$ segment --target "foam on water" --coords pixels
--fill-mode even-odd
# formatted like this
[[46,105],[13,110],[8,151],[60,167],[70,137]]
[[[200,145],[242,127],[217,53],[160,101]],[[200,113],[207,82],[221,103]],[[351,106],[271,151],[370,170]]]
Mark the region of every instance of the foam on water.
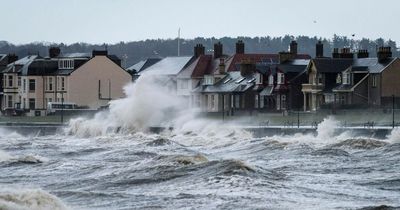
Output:
[[11,210],[63,210],[67,208],[60,199],[55,196],[48,193],[40,189],[20,189],[2,188],[0,191],[0,209]]

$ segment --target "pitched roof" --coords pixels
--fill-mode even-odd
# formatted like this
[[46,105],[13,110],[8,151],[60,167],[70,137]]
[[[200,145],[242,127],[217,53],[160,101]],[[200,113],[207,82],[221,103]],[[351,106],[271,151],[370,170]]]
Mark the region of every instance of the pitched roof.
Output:
[[253,88],[255,84],[255,75],[250,75],[246,77],[242,77],[239,71],[231,71],[233,72],[228,72],[225,77],[213,85],[201,85],[196,88],[193,92],[207,93],[226,92],[244,92]]
[[144,73],[152,73],[160,75],[176,75],[185,67],[191,63],[189,63],[193,57],[189,56],[182,56],[178,57],[167,57],[146,69],[138,73],[140,75]]
[[200,55],[199,57],[195,59],[192,63],[185,68],[179,73],[178,78],[201,78],[205,75],[210,74],[213,72],[216,65],[215,58],[213,61],[213,56],[211,55]]
[[[249,60],[256,63],[279,63],[279,54],[235,54],[229,58],[226,63],[227,69],[227,71],[235,71],[239,70],[239,64],[244,60]],[[295,58],[296,59],[310,59],[312,58],[308,55],[304,54],[297,54]]]
[[362,58],[358,59],[355,59],[353,65],[355,67],[368,67],[368,71],[371,73],[379,73],[383,71],[392,61],[396,59],[397,58],[388,58],[380,62],[378,62],[378,58]]
[[140,61],[137,63],[127,68],[127,70],[135,70],[137,73],[153,65],[161,60],[163,58],[148,58],[148,59]]
[[316,58],[312,60],[312,61],[316,68],[318,72],[325,73],[337,73],[341,72],[345,70],[351,66],[353,62],[353,59],[335,58]]

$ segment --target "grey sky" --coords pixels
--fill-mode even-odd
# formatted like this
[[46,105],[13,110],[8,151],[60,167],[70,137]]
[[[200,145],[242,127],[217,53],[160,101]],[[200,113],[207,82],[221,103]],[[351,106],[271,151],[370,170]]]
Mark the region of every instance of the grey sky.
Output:
[[131,41],[156,38],[176,38],[179,26],[182,38],[206,37],[241,36],[279,36],[287,34],[294,35],[322,36],[331,39],[334,34],[350,36],[356,34],[355,39],[364,37],[374,39],[381,37],[394,40],[400,43],[400,29],[399,25],[400,1],[394,0],[364,0],[360,1],[346,0],[327,1],[317,0],[288,0],[284,1],[254,0],[238,1],[230,0],[88,0],[1,0],[2,9],[0,15],[1,23],[0,39],[18,44],[39,41],[72,43],[77,42],[102,43],[113,43],[121,41]]

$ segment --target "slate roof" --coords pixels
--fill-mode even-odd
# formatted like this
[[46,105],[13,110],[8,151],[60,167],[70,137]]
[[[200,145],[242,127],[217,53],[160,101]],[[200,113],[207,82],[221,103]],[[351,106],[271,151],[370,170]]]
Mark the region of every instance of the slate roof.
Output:
[[215,71],[219,64],[219,59],[213,59],[213,55],[202,55],[197,58],[189,65],[185,68],[179,73],[178,78],[201,78],[205,75],[211,74]]
[[378,58],[362,58],[360,59],[355,59],[354,62],[353,66],[356,67],[362,67],[360,66],[368,67],[368,71],[371,73],[379,73],[383,71],[390,63],[396,59],[397,58],[388,58],[380,62],[378,62]]
[[[251,62],[260,63],[279,63],[279,54],[235,54],[232,56],[226,61],[227,71],[236,71],[240,70],[239,67],[240,63],[244,60],[250,60]],[[296,59],[310,59],[312,58],[308,55],[304,54],[297,54],[295,58]]]
[[234,71],[232,72],[228,72],[225,77],[213,85],[201,85],[194,89],[193,92],[204,93],[222,93],[224,92],[229,93],[234,92],[232,93],[237,93],[244,92],[248,90],[252,90],[255,85],[255,75],[250,75],[246,77],[242,77],[239,71]]
[[338,73],[343,71],[350,67],[353,63],[353,59],[332,58],[331,58],[316,58],[311,61],[315,64],[316,69],[321,73]]
[[357,58],[353,59],[337,58],[317,58],[312,60],[316,66],[317,70],[322,73],[339,73],[351,67],[353,71],[367,71],[370,73],[379,73],[383,71],[392,61],[397,58],[388,58],[381,62],[378,62],[378,58]]
[[148,59],[140,61],[137,63],[127,68],[127,70],[136,71],[136,73],[140,72],[149,67],[160,61],[163,58],[148,58]]
[[145,73],[149,73],[161,75],[176,75],[184,68],[188,65],[189,65],[192,58],[191,56],[183,56],[179,57],[167,57],[146,69],[138,73],[140,75]]

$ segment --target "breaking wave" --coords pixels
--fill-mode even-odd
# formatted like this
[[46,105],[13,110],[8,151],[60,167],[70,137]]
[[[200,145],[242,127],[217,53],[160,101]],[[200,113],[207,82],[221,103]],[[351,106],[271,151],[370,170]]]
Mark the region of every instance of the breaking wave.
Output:
[[42,190],[38,189],[6,189],[2,188],[4,189],[0,189],[0,209],[9,210],[17,210],[15,209],[22,210],[63,210],[67,208],[60,199],[55,196],[48,193]]
[[24,164],[33,164],[47,162],[48,160],[48,159],[37,155],[33,155],[15,156],[11,155],[8,153],[4,151],[0,150],[0,163],[15,164],[19,163]]

